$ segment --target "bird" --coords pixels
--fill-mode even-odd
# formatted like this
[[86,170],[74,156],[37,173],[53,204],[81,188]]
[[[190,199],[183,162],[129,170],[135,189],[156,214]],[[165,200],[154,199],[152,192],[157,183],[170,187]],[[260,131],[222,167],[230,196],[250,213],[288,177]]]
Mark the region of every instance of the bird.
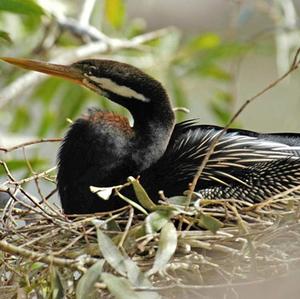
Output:
[[[64,214],[85,214],[115,210],[127,204],[115,195],[105,202],[90,190],[90,186],[106,187],[124,184],[129,176],[138,177],[141,184],[155,203],[160,201],[159,191],[163,191],[166,198],[182,194],[186,191],[216,138],[217,143],[202,172],[195,189],[200,198],[215,199],[235,199],[255,203],[300,185],[300,133],[259,133],[247,130],[230,128],[225,131],[219,126],[200,124],[198,119],[192,119],[176,124],[174,112],[167,91],[160,82],[136,67],[122,62],[104,59],[86,59],[67,65],[57,64],[34,60],[8,57],[2,57],[3,61],[27,69],[70,80],[126,108],[132,116],[134,122],[132,126],[126,117],[96,108],[91,108],[74,121],[63,138],[58,154],[57,186]],[[125,191],[131,198],[135,196],[132,190]]]

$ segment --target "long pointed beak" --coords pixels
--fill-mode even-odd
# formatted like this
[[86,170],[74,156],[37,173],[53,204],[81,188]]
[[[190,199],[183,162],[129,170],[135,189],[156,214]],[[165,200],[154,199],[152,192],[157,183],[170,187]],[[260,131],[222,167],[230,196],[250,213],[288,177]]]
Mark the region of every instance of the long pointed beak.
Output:
[[31,70],[50,75],[70,80],[78,84],[82,84],[84,77],[81,71],[69,65],[62,65],[39,61],[35,60],[6,57],[0,57],[0,59],[6,62],[17,66],[26,69]]

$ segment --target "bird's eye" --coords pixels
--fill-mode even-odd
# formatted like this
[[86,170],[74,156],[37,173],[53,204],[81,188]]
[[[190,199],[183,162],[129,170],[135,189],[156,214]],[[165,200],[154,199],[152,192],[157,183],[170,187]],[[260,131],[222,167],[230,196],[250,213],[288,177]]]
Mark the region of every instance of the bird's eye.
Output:
[[95,66],[91,65],[85,65],[84,68],[86,70],[86,74],[90,76],[94,75],[94,72],[97,68]]

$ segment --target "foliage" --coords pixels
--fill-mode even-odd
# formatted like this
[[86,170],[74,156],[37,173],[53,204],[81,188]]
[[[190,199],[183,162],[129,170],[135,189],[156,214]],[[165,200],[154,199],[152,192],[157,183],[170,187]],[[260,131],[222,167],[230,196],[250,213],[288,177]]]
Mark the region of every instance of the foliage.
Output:
[[[197,294],[206,298],[215,298],[215,290],[222,298],[230,289],[237,293],[244,286],[251,284],[251,289],[276,277],[295,273],[299,268],[300,229],[299,220],[299,198],[291,198],[286,191],[264,202],[256,204],[242,201],[228,200],[199,200],[195,197],[189,205],[186,197],[165,198],[146,218],[130,206],[111,212],[88,215],[67,219],[60,210],[46,202],[40,204],[31,195],[31,205],[24,202],[15,202],[3,211],[0,246],[0,290],[9,289],[13,293],[21,294],[40,298],[70,298],[85,299],[108,298],[127,299],[186,298]],[[134,182],[137,194],[141,187],[137,180],[131,180],[127,185],[115,187],[120,192]],[[20,182],[20,188],[25,184]]]

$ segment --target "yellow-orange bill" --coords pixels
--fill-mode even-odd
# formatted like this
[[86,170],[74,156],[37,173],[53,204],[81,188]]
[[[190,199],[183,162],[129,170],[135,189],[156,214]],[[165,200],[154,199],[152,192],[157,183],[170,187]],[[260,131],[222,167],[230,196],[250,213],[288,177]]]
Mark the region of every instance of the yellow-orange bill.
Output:
[[74,68],[74,67],[66,65],[53,64],[51,63],[34,60],[17,58],[7,57],[0,57],[0,60],[2,60],[6,62],[17,66],[22,68],[39,72],[54,76],[61,77],[69,80],[74,81],[77,83],[82,83],[82,79],[84,78],[80,70]]

